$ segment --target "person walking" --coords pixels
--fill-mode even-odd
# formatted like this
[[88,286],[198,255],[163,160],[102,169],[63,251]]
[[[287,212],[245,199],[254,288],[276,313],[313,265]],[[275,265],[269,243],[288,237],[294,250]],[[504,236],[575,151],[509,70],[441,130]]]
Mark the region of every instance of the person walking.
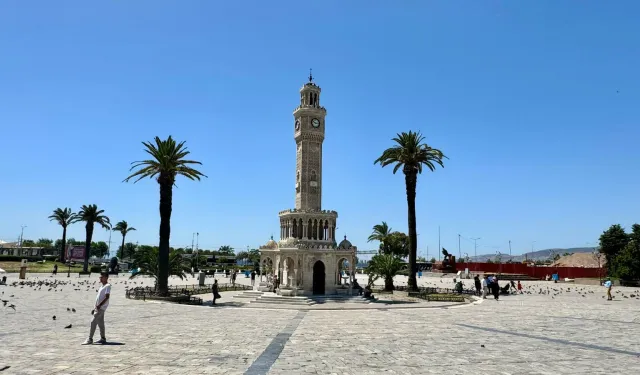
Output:
[[522,285],[519,279],[517,282],[517,289],[519,294],[523,294],[522,289]]
[[479,296],[481,293],[481,282],[479,278],[479,275],[475,275],[474,278],[474,282],[476,294],[477,295]]
[[255,284],[256,273],[255,270],[253,270],[250,275],[251,281],[251,286],[254,286]]
[[221,297],[218,290],[218,284],[217,279],[214,279],[214,282],[212,286],[212,291],[213,297],[212,306],[215,305],[216,305],[216,300],[220,298],[222,298]]
[[495,301],[499,299],[500,288],[497,277],[495,276],[493,276],[491,286],[492,284],[492,290],[494,297]]
[[607,300],[610,301],[612,300],[611,290],[612,288],[612,284],[611,280],[607,278],[607,279],[604,284],[604,285],[607,290]]
[[99,280],[102,285],[98,291],[95,302],[94,308],[92,311],[93,318],[91,322],[89,338],[81,345],[88,345],[93,344],[93,337],[97,326],[100,331],[100,339],[95,343],[101,344],[105,344],[106,342],[104,318],[106,310],[109,304],[111,288],[111,286],[108,282],[108,272],[101,272]]
[[235,269],[231,275],[231,281],[233,286],[235,286],[236,279],[237,275],[237,271]]
[[53,271],[52,270],[52,275],[55,275],[53,276],[57,275],[58,267],[58,265],[56,264],[54,264]]
[[488,293],[488,281],[486,276],[483,276],[483,278],[481,282],[482,290],[482,298],[485,299]]

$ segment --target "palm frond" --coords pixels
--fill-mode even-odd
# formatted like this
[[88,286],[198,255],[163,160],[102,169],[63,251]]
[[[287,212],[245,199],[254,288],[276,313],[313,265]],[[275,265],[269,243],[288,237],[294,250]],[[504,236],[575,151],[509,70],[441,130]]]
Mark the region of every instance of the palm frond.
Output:
[[181,175],[191,180],[199,180],[203,177],[208,177],[201,172],[188,166],[193,165],[203,165],[198,161],[186,159],[184,158],[191,153],[186,149],[184,141],[177,143],[170,135],[166,140],[162,140],[158,137],[153,138],[155,143],[147,142],[141,142],[145,147],[144,151],[153,158],[144,160],[133,162],[130,171],[135,171],[130,175],[124,179],[124,183],[133,180],[134,184],[144,178],[153,178],[159,175],[168,177],[175,185],[175,176]]

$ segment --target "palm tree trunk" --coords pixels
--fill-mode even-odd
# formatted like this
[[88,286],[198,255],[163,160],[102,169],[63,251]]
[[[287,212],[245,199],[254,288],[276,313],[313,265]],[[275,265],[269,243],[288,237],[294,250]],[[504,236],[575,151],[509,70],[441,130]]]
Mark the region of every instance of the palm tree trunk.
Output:
[[166,176],[162,176],[162,173],[159,179],[160,189],[160,219],[159,242],[158,265],[158,269],[157,290],[160,295],[168,295],[169,260],[170,230],[170,221],[172,210],[172,192],[173,182]]
[[121,257],[124,258],[125,256],[125,234],[123,234],[122,244],[121,249],[122,249],[121,252]]
[[416,195],[417,173],[415,170],[405,171],[405,177],[408,211],[409,250],[409,265],[408,288],[410,290],[417,290],[416,269],[417,245],[416,221],[415,202]]
[[86,232],[85,249],[84,258],[83,271],[84,273],[88,272],[88,266],[90,254],[91,245],[93,230],[93,223],[91,222],[87,222],[86,227]]
[[63,227],[62,246],[60,258],[61,263],[64,264],[66,263],[66,232],[67,228],[65,227]]
[[385,291],[392,291],[394,290],[393,277],[390,277],[386,278],[385,276]]

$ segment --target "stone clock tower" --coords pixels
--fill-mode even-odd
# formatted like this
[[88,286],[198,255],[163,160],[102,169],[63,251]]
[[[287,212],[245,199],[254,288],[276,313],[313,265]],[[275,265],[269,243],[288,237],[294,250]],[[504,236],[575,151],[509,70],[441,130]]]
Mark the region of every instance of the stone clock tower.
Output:
[[321,210],[322,186],[322,149],[325,133],[325,121],[326,111],[324,107],[320,106],[320,99],[321,89],[313,82],[313,78],[310,74],[309,81],[300,89],[300,104],[294,111],[294,136],[297,148],[296,159],[295,208],[299,210]]
[[[284,295],[303,294],[317,294],[334,293],[341,288],[347,263],[353,276],[357,248],[345,238],[337,245],[336,234],[338,212],[322,208],[323,171],[322,154],[323,143],[325,136],[325,125],[326,109],[320,105],[321,88],[314,83],[312,75],[300,90],[300,103],[293,111],[293,129],[296,148],[295,191],[295,208],[279,211],[280,227],[280,241],[271,240],[260,248],[261,258],[261,271],[271,275],[276,273],[282,282],[278,293]],[[265,283],[261,288],[269,290]]]

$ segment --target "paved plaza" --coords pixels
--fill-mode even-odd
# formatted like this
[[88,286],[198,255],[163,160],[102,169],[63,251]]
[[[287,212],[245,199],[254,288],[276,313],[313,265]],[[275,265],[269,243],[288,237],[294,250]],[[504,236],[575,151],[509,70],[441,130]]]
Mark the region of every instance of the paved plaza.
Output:
[[[237,292],[223,292],[222,306],[211,308],[209,296],[204,296],[205,307],[128,300],[124,296],[126,277],[112,278],[112,300],[106,314],[108,345],[80,346],[88,333],[90,314],[97,288],[97,278],[85,279],[72,274],[71,281],[85,280],[81,286],[66,285],[53,290],[1,286],[2,298],[17,308],[0,307],[0,369],[3,374],[73,374],[106,373],[147,374],[530,374],[640,374],[640,301],[634,288],[615,288],[615,301],[606,302],[602,287],[540,282],[523,282],[529,294],[501,297],[463,305],[426,302],[404,308],[400,305],[370,304],[368,309],[351,309],[343,303],[333,310],[248,308],[225,306]],[[424,285],[452,287],[452,279],[424,277],[419,280]],[[138,279],[136,285],[151,285],[152,279]],[[75,308],[77,313],[67,312],[67,308]],[[12,274],[8,282],[17,281]],[[239,283],[249,281],[240,276]],[[183,283],[194,283],[193,277]],[[43,274],[39,279],[51,279]],[[59,279],[68,280],[63,274]]]

